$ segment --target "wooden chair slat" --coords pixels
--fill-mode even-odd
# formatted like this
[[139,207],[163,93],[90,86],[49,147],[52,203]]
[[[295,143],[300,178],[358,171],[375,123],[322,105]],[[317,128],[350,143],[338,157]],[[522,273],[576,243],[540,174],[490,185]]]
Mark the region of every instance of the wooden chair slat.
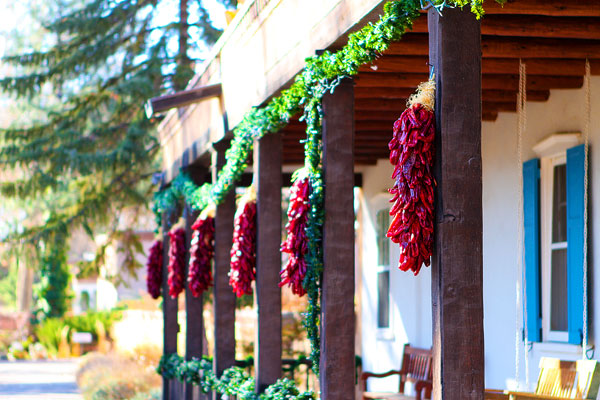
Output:
[[594,360],[567,361],[543,357],[540,361],[540,372],[535,393],[530,393],[506,392],[514,400],[529,398],[549,399],[549,400],[558,398],[567,399],[595,399],[598,393],[598,389],[600,385],[600,374],[598,362]]

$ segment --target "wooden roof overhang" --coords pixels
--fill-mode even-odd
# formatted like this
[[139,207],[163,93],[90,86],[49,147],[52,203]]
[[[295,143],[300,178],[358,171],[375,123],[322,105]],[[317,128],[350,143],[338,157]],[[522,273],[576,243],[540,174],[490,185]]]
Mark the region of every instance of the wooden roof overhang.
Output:
[[[549,99],[551,89],[573,89],[582,87],[586,57],[591,62],[592,75],[600,75],[600,1],[536,0],[515,0],[507,3],[503,8],[492,1],[486,2],[486,14],[482,20],[482,117],[484,121],[495,121],[499,112],[515,112],[518,83],[519,58],[527,64],[527,101],[543,102]],[[355,81],[355,164],[373,164],[388,157],[387,143],[391,137],[393,123],[404,109],[407,97],[414,92],[418,84],[428,78],[429,41],[426,14],[416,21],[411,32],[407,33],[399,42],[395,43],[374,64],[362,67]],[[304,124],[295,119],[283,130],[284,140],[284,164],[298,164],[303,162],[303,150],[298,141],[304,137]],[[344,43],[336,43],[333,48]]]
[[[482,120],[494,121],[500,112],[516,112],[519,58],[527,64],[527,101],[543,102],[549,99],[551,89],[573,89],[582,87],[585,61],[589,58],[594,76],[600,74],[600,0],[509,0],[503,8],[492,0],[485,3],[486,14],[482,20]],[[257,64],[272,62],[272,66],[256,67],[251,58],[242,66],[230,60],[244,59],[249,43],[248,32],[259,34],[265,25],[279,26],[275,7],[287,8],[300,7],[297,0],[278,2],[261,1],[263,11],[249,4],[247,12],[235,28],[226,30],[221,48],[215,50],[214,58],[207,63],[204,72],[195,78],[191,85],[192,90],[173,97],[164,98],[163,104],[182,105],[198,99],[210,98],[168,115],[160,128],[165,157],[166,182],[170,181],[178,172],[179,168],[196,162],[203,157],[204,162],[211,162],[206,153],[212,143],[227,137],[250,105],[266,104],[270,98],[289,85],[298,68],[302,68],[304,49],[296,43],[290,48],[294,50],[283,58],[272,55],[279,52],[280,41],[271,42],[260,39],[251,48],[266,57]],[[388,157],[387,143],[390,139],[393,123],[405,108],[406,99],[428,75],[429,44],[427,19],[424,13],[399,42],[395,43],[371,65],[363,66],[355,80],[355,165],[370,165]],[[294,166],[304,164],[303,146],[299,141],[305,137],[304,126],[297,115],[283,131],[283,165]],[[344,21],[349,31],[336,26],[332,43],[325,48],[336,50],[345,45],[349,32],[380,16],[384,2],[373,1],[368,4],[380,3],[356,22]],[[365,1],[352,0],[352,5],[339,9],[347,13],[362,6],[361,13],[368,8]],[[337,16],[331,12],[317,30],[322,33]],[[263,19],[261,11],[270,15]],[[309,44],[318,47],[318,40]],[[252,76],[264,79],[257,82]],[[252,28],[258,22],[261,28]],[[205,88],[212,88],[209,94]]]

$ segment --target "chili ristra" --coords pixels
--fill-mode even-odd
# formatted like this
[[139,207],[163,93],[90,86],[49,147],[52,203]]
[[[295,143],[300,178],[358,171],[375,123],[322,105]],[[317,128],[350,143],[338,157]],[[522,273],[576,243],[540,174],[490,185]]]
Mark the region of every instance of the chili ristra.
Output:
[[169,290],[169,294],[172,298],[176,298],[180,294],[184,287],[185,252],[185,230],[182,228],[176,228],[169,231],[168,234],[170,239],[169,246],[168,282]]
[[245,195],[240,199],[234,222],[233,244],[230,253],[231,259],[229,277],[229,283],[237,297],[244,295],[253,293],[251,284],[256,278],[256,191],[252,184],[247,190]]
[[433,110],[435,85],[431,80],[420,85],[417,93],[410,98],[407,108],[393,125],[393,138],[389,143],[390,161],[395,167],[392,176],[396,183],[389,191],[394,197],[389,201],[394,203],[390,211],[393,218],[387,233],[393,242],[400,245],[399,269],[406,271],[410,270],[417,276],[423,264],[429,267],[433,246],[434,206],[434,190],[435,180],[433,174],[434,153],[435,121]]
[[214,224],[214,207],[211,207],[200,214],[192,226],[192,239],[190,245],[190,256],[188,274],[188,287],[194,297],[198,297],[213,284],[213,280],[211,268],[211,262],[214,256],[214,235],[215,231]]
[[307,250],[307,239],[305,231],[309,212],[309,197],[311,190],[309,180],[307,175],[302,169],[295,173],[295,179],[290,191],[290,196],[289,205],[287,213],[288,219],[288,223],[286,224],[287,238],[281,245],[281,251],[288,254],[288,259],[283,269],[280,274],[281,278],[280,287],[287,284],[291,288],[293,293],[299,296],[306,294],[303,284],[307,269],[305,257]]
[[162,240],[157,239],[150,248],[146,268],[147,272],[146,283],[148,292],[152,298],[157,299],[161,294],[163,263],[163,245]]

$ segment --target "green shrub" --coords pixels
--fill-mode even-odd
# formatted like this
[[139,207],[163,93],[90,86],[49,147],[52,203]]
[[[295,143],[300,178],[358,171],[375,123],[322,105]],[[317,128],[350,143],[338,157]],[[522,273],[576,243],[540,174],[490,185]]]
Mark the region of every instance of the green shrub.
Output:
[[[34,326],[34,332],[38,341],[43,344],[50,354],[55,355],[58,351],[59,346],[61,339],[61,333],[64,327],[68,326],[72,332],[90,332],[94,340],[98,340],[98,333],[96,327],[96,321],[100,321],[102,324],[106,333],[109,334],[110,330],[114,323],[120,319],[122,315],[121,310],[117,309],[109,311],[89,311],[82,315],[72,316],[46,318]],[[70,334],[68,339],[70,343]]]
[[96,326],[96,321],[100,321],[108,334],[113,324],[121,318],[121,310],[112,310],[110,311],[89,311],[84,314],[75,316],[65,317],[65,323],[70,326],[72,330],[79,332],[91,332],[95,341],[98,337]]
[[61,338],[61,333],[66,324],[63,318],[47,318],[42,322],[34,327],[34,333],[38,341],[47,349],[50,354],[57,354]]

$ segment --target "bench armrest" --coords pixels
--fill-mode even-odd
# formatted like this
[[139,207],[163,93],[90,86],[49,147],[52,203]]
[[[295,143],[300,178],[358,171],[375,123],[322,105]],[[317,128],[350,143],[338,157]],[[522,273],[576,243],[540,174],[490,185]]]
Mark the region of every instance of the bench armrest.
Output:
[[508,400],[509,396],[505,390],[499,389],[490,389],[486,388],[484,394],[484,399],[487,400]]
[[363,387],[363,390],[366,390],[366,382],[368,378],[382,378],[394,375],[402,375],[405,373],[402,371],[395,370],[391,370],[386,372],[381,373],[363,372],[362,371],[361,378],[362,383]]

